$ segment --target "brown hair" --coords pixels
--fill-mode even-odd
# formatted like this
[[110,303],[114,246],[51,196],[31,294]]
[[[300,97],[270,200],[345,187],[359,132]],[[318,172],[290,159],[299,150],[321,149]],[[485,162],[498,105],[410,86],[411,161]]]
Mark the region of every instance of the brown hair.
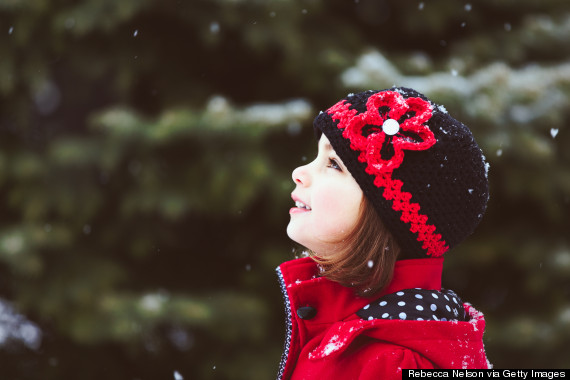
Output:
[[386,228],[375,210],[366,197],[363,197],[357,222],[350,234],[340,243],[340,249],[332,256],[323,258],[309,251],[310,256],[321,266],[321,275],[342,285],[355,288],[356,294],[360,296],[369,296],[385,288],[391,281],[396,260],[400,252],[400,248],[390,232]]

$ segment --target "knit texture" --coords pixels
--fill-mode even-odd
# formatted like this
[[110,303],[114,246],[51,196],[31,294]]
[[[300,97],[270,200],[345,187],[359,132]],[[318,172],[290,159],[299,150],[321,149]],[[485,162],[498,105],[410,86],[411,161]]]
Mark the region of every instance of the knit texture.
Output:
[[484,214],[489,196],[487,173],[488,165],[470,130],[464,125],[450,116],[444,108],[430,101],[423,95],[411,89],[396,87],[380,91],[369,91],[349,95],[315,118],[314,126],[317,137],[324,133],[383,221],[399,243],[402,251],[400,259],[441,256],[472,233]]

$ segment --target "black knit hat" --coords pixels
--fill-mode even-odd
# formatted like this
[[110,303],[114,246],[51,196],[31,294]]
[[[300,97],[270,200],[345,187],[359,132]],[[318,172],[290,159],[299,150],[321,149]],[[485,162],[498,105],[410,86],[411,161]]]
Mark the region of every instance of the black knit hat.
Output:
[[467,127],[450,116],[444,107],[434,104],[423,95],[411,89],[395,87],[387,90],[363,92],[349,95],[315,118],[314,126],[317,137],[324,133],[383,221],[399,243],[402,251],[399,259],[412,258],[439,257],[472,233],[484,214],[489,196],[487,173],[488,167],[482,152]]

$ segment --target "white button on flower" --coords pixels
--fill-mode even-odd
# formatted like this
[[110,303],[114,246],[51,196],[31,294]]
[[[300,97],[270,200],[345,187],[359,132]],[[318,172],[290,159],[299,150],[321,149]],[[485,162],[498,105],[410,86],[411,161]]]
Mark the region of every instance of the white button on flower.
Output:
[[398,132],[400,128],[399,124],[396,120],[392,119],[389,119],[385,120],[382,126],[382,128],[383,132],[387,135],[394,135]]

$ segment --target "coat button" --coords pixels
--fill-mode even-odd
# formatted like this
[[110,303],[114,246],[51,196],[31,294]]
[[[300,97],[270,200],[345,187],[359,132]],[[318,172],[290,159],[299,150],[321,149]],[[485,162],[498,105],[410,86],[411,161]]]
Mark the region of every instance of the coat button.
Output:
[[314,307],[308,306],[304,306],[306,307],[301,307],[297,309],[297,314],[300,318],[304,320],[308,320],[313,318],[317,315],[317,311]]

